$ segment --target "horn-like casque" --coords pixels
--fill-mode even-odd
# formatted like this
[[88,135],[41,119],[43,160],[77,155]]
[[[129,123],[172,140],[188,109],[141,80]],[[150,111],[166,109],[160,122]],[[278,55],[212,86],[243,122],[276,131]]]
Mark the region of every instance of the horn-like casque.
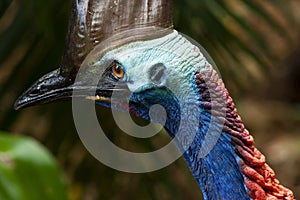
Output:
[[[109,37],[124,31],[138,28],[148,30],[152,29],[169,30],[173,29],[171,0],[90,0],[73,0],[71,15],[69,23],[69,28],[66,41],[65,50],[60,66],[62,75],[67,76],[75,72],[77,72],[82,62],[90,51],[98,44]],[[140,37],[135,37],[126,42],[131,42],[138,39],[142,39],[142,35],[147,38],[146,33],[142,31],[139,32]],[[123,35],[124,38],[129,36]]]

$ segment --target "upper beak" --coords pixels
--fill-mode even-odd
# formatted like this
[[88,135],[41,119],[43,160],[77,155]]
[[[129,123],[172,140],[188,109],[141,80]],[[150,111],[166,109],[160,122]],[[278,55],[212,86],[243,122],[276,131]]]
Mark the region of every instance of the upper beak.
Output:
[[72,92],[74,88],[72,84],[73,84],[73,80],[67,77],[62,76],[59,69],[57,69],[49,73],[38,80],[26,91],[16,100],[15,105],[14,104],[15,109],[19,109],[35,105],[43,104],[51,102],[57,100],[64,99],[68,98],[72,96]]

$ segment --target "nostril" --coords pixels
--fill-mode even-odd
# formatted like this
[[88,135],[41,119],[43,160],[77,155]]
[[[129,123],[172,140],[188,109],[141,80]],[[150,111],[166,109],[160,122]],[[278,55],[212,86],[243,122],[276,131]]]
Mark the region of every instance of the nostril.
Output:
[[40,94],[40,92],[41,92],[39,88],[36,87],[31,90],[29,95],[32,96],[34,96]]
[[34,87],[31,91],[32,94],[37,94],[41,92],[40,87]]

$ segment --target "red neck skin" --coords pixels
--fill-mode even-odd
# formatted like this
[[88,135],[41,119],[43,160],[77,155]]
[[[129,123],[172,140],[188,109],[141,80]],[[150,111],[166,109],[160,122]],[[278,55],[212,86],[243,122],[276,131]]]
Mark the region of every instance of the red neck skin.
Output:
[[230,135],[234,147],[238,156],[241,158],[239,163],[241,170],[244,175],[245,184],[248,189],[249,194],[253,200],[275,200],[279,199],[286,200],[295,200],[293,192],[289,189],[281,185],[279,181],[275,178],[275,173],[272,169],[266,162],[266,158],[254,145],[254,140],[248,131],[244,126],[240,116],[238,114],[237,110],[234,105],[233,101],[224,85],[223,81],[218,76],[214,70],[209,70],[204,73],[196,73],[196,77],[198,88],[204,88],[201,93],[202,99],[203,101],[210,102],[210,98],[205,91],[209,83],[212,88],[215,84],[215,91],[221,91],[222,95],[226,102],[226,118],[223,131]]
[[264,155],[254,146],[254,139],[243,125],[242,121],[235,108],[232,99],[229,95],[226,89],[227,103],[226,101],[227,106],[226,123],[225,121],[224,131],[228,133],[231,137],[236,149],[238,155],[242,158],[240,164],[241,169],[245,176],[245,183],[249,190],[250,196],[255,200],[274,200],[276,199],[291,200],[295,199],[292,191],[285,187],[281,185],[279,181],[275,178],[275,173],[271,167],[266,163],[266,159]]

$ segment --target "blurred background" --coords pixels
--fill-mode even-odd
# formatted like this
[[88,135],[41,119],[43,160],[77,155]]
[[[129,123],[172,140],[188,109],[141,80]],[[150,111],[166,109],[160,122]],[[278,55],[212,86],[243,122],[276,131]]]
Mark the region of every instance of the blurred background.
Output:
[[[254,136],[257,146],[267,157],[268,162],[276,172],[278,180],[294,191],[296,198],[300,198],[300,35],[300,0],[275,0],[271,1],[251,0],[174,0],[174,21],[176,29],[194,38],[208,51],[216,63],[247,128]],[[160,200],[179,199],[201,199],[202,195],[196,183],[190,174],[184,161],[180,159],[170,166],[159,171],[145,174],[130,174],[116,171],[101,164],[86,151],[77,134],[72,117],[71,102],[62,102],[16,111],[12,107],[17,97],[40,76],[59,67],[59,63],[63,50],[71,4],[71,0],[45,0],[41,1],[31,0],[0,0],[0,130],[16,135],[28,136],[39,141],[51,152],[62,172],[71,200],[83,199],[146,199]],[[109,138],[122,147],[139,151],[156,149],[169,141],[168,136],[162,133],[147,141],[130,138],[116,128],[109,109],[98,108],[100,120]]]

